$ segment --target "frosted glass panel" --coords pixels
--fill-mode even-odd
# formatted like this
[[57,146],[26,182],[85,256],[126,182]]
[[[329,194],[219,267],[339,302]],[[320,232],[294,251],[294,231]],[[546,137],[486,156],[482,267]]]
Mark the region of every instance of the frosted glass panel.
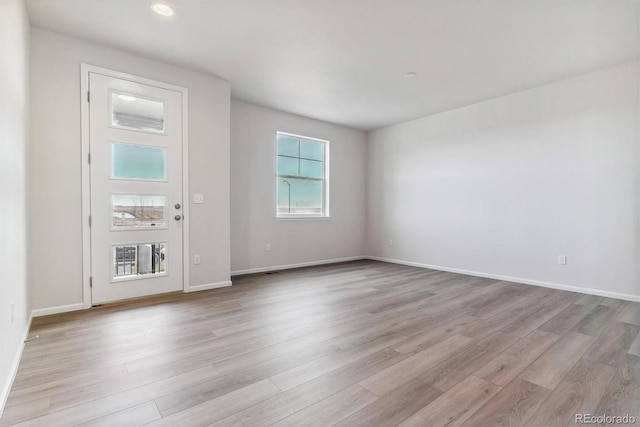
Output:
[[135,195],[115,194],[111,196],[112,216],[112,224],[113,228],[166,228],[166,197],[155,195]]
[[111,124],[114,126],[128,128],[134,130],[157,133],[165,133],[165,114],[164,102],[139,97],[135,95],[124,93],[112,92],[111,97]]
[[161,180],[166,180],[166,150],[163,148],[132,145],[116,143],[112,143],[112,177],[124,179]]
[[167,263],[166,243],[140,243],[138,244],[119,245],[113,247],[113,252],[112,275],[113,279],[134,278],[141,276],[146,276],[166,273],[166,261]]

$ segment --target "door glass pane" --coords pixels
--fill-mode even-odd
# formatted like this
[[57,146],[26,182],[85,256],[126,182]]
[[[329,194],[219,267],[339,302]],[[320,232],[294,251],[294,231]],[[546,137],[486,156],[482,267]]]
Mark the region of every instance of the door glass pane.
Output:
[[306,159],[317,160],[322,161],[324,152],[324,143],[319,143],[307,141],[300,141],[300,157]]
[[112,279],[136,278],[136,277],[162,274],[166,274],[166,243],[141,243],[137,244],[119,245],[113,247]]
[[157,133],[165,133],[165,113],[164,102],[138,97],[140,96],[124,93],[112,92],[111,97],[111,125],[118,127],[122,127],[141,131]]
[[319,161],[312,160],[308,160],[300,159],[300,176],[310,177],[315,178],[323,178],[323,162]]
[[323,197],[323,181],[301,179],[283,178],[278,178],[277,211],[278,215],[322,215]]
[[112,218],[112,228],[165,228],[166,224],[165,220],[166,216],[166,197],[155,195],[137,195],[111,194]]
[[161,180],[166,180],[166,150],[163,148],[132,145],[117,143],[112,143],[112,177],[124,179]]

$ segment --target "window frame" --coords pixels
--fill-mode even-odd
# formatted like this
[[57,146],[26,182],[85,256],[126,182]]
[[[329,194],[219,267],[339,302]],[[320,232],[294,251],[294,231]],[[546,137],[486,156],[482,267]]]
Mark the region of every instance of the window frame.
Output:
[[[330,142],[329,140],[312,137],[277,130],[276,134],[274,159],[275,163],[275,218],[278,220],[323,220],[330,219],[329,204],[329,191],[330,159]],[[323,171],[323,178],[303,177],[305,176],[280,174],[278,172],[278,141],[280,136],[288,137],[323,144],[323,159],[322,163]],[[322,210],[321,214],[287,214],[283,215],[278,212],[278,179],[285,178],[322,182]]]

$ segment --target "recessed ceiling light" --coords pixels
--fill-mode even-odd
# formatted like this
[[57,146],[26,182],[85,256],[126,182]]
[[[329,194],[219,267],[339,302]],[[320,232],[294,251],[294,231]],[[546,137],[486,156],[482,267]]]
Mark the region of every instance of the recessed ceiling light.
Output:
[[408,72],[403,75],[403,78],[408,80],[410,79],[414,79],[417,75],[417,73],[415,72]]
[[152,10],[160,15],[165,16],[171,16],[175,13],[173,9],[169,3],[165,1],[158,0],[153,2],[152,1],[151,8]]
[[118,98],[123,100],[126,101],[135,101],[136,99],[135,97],[128,95],[118,94]]

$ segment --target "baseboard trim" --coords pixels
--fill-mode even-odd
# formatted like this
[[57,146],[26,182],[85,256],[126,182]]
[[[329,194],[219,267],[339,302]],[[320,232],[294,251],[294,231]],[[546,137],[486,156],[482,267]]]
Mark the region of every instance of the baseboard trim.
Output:
[[195,292],[219,288],[228,287],[232,285],[232,281],[222,281],[224,282],[219,282],[199,285],[191,286],[185,289],[185,292]]
[[62,313],[74,311],[82,310],[86,309],[84,303],[76,303],[74,304],[64,305],[32,310],[32,317],[39,317],[49,315]]
[[10,370],[8,379],[2,390],[2,394],[0,396],[0,419],[1,419],[8,397],[14,381],[16,377],[21,359],[24,350],[25,342],[28,337],[33,317],[33,314],[31,314],[27,322],[20,345],[17,352]]
[[366,256],[367,259],[404,265],[430,269],[480,277],[518,283],[574,292],[625,300],[636,302],[640,302],[640,296],[606,291],[556,283],[522,278],[460,269],[414,262],[373,256]]
[[231,276],[236,276],[241,275],[258,273],[290,269],[322,265],[367,259],[367,256],[355,256],[349,257],[331,259],[299,263],[282,265],[263,267],[239,270],[231,271]]

